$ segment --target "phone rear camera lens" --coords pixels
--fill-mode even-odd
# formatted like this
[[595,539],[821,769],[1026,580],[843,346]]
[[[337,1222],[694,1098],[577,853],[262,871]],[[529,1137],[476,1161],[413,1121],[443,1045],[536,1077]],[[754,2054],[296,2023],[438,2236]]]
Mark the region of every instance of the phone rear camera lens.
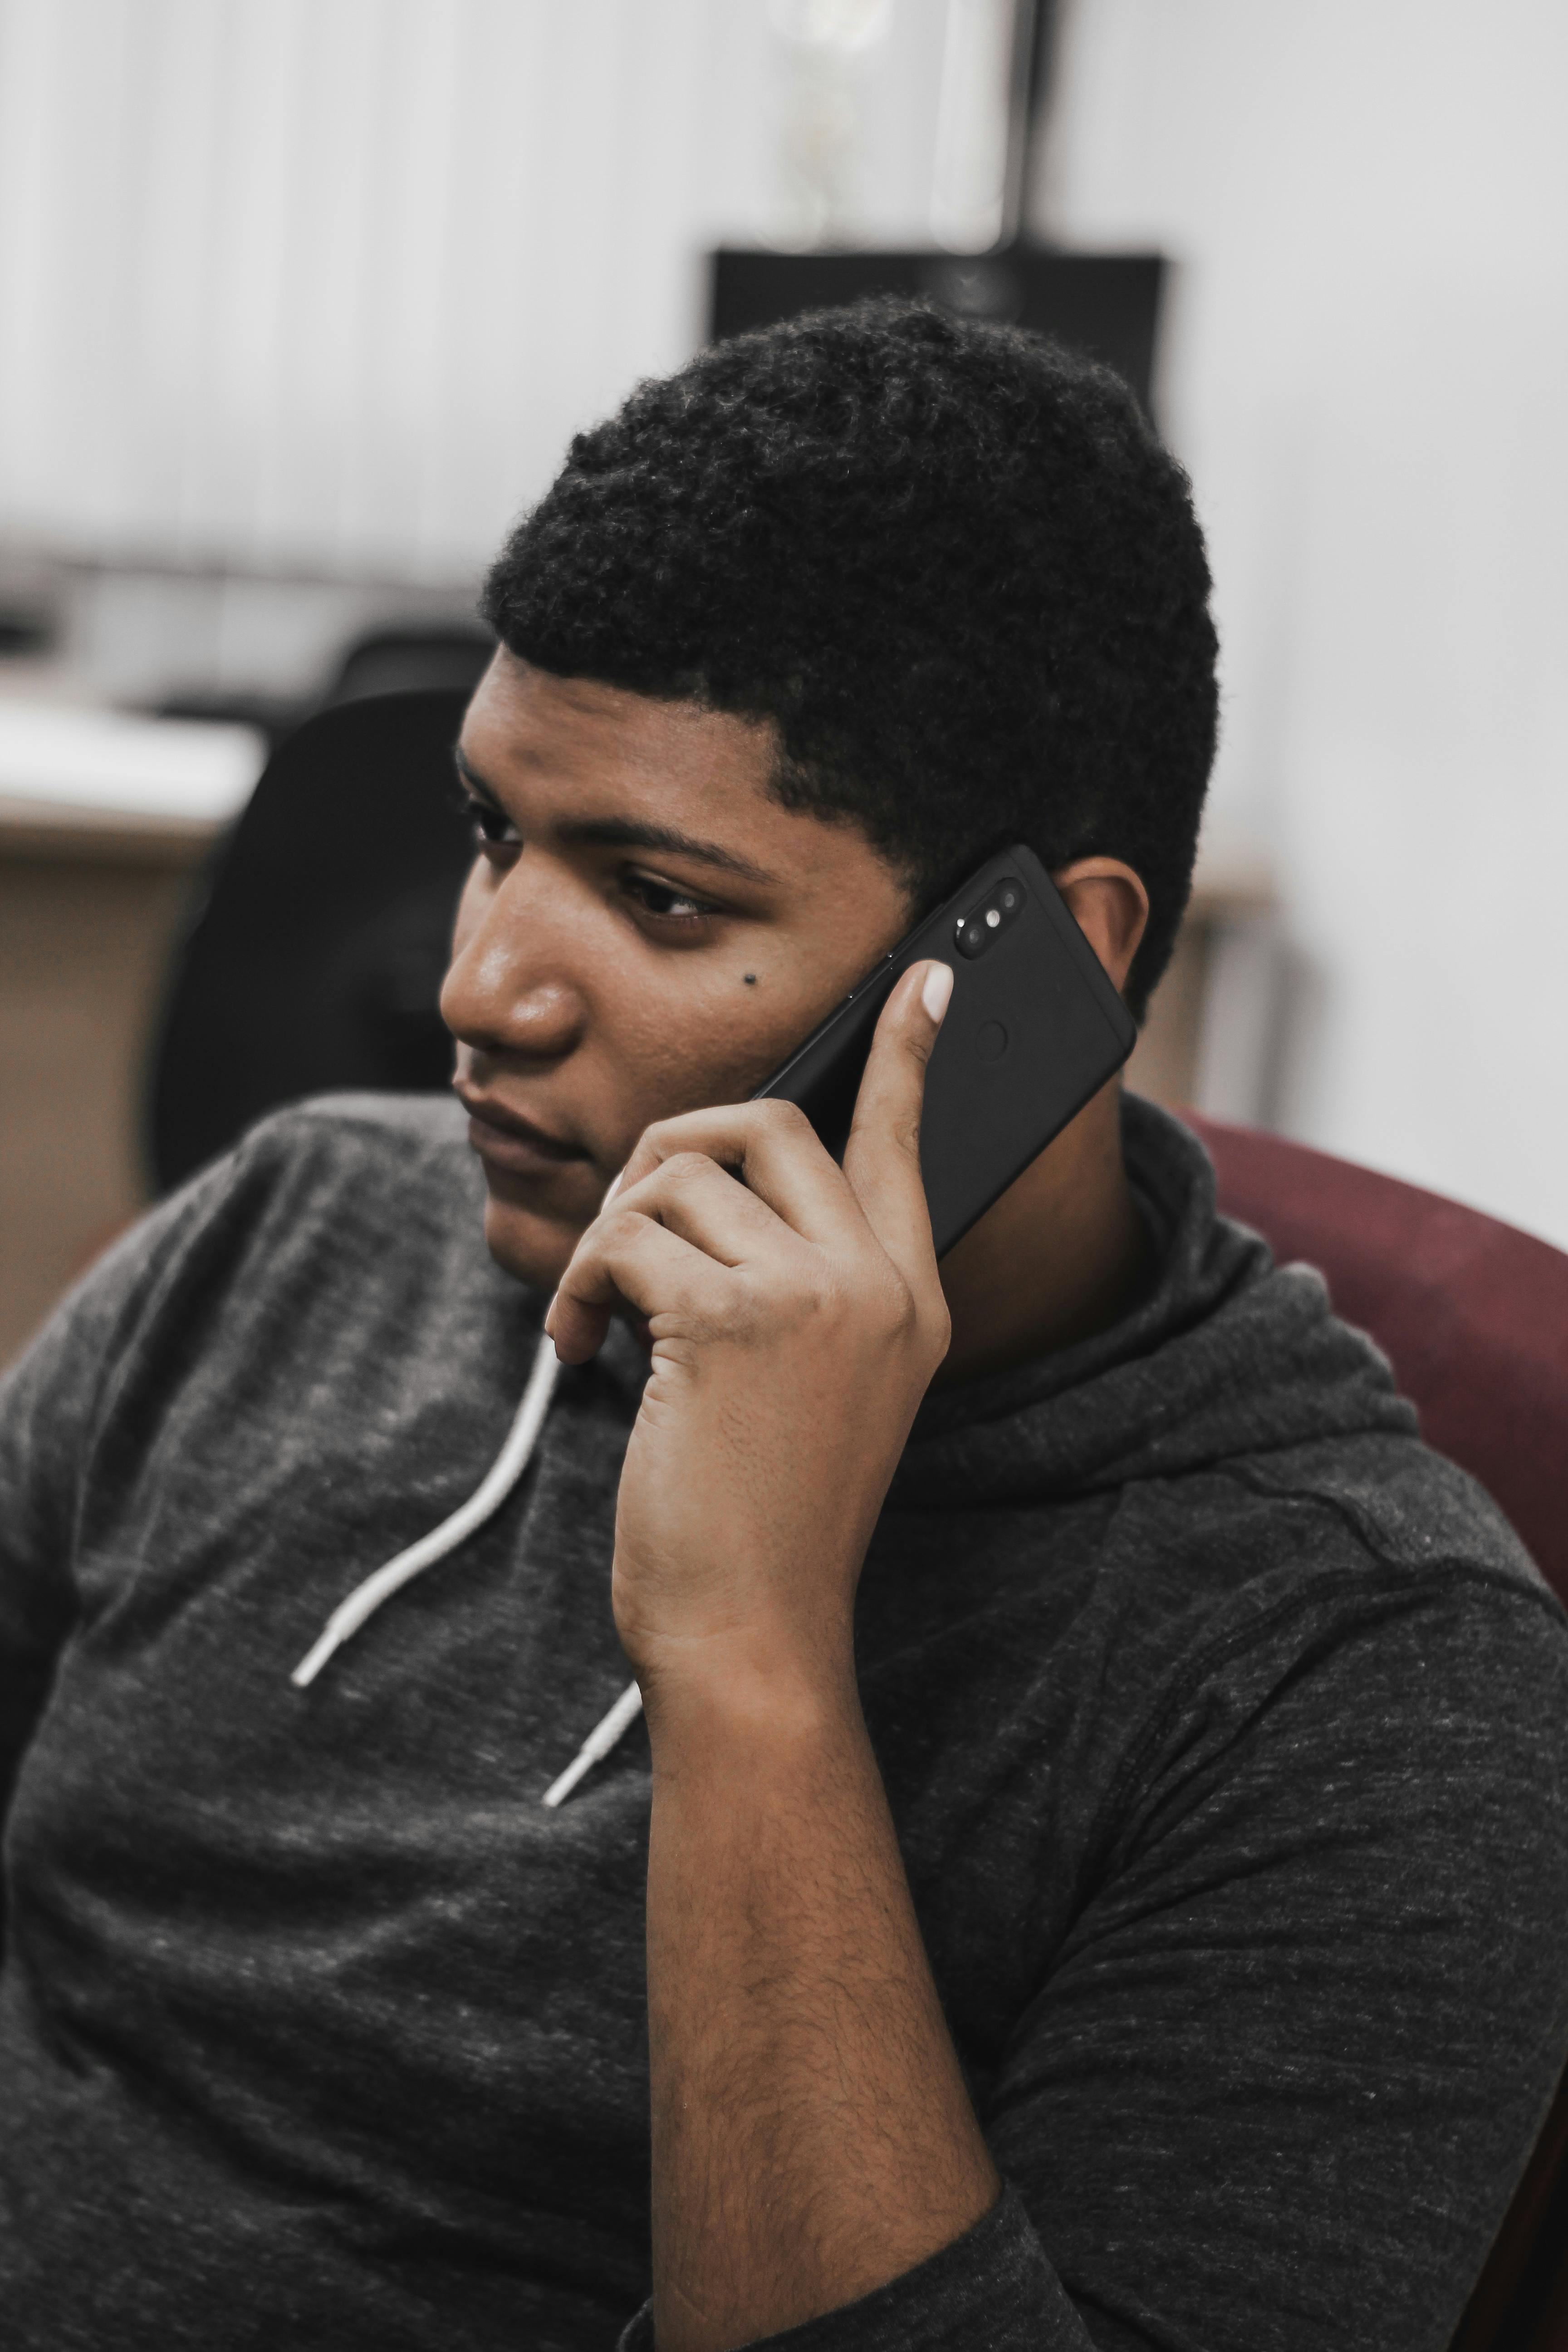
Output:
[[968,914],[959,916],[955,921],[955,941],[959,953],[970,960],[987,951],[1005,930],[1018,919],[1026,902],[1026,892],[1014,877],[995,877],[991,886],[992,897]]

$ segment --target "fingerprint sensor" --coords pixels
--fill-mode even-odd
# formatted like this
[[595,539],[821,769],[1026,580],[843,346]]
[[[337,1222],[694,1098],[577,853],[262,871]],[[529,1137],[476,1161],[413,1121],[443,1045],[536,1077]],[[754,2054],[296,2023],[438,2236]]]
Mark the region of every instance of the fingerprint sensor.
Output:
[[975,1034],[975,1049],[978,1058],[986,1063],[997,1062],[1005,1053],[1008,1042],[1007,1031],[1001,1023],[992,1020],[984,1023]]

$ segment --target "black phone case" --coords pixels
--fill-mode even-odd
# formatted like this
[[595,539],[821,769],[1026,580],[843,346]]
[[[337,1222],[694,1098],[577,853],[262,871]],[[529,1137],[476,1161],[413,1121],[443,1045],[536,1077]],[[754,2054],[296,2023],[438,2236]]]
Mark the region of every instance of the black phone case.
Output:
[[[1122,1064],[1136,1040],[1135,1024],[1062,898],[1031,850],[1019,845],[990,860],[861,982],[752,1098],[787,1098],[805,1110],[827,1150],[841,1160],[876,1022],[898,978],[913,963],[931,956],[952,967],[954,986],[927,1073],[921,1137],[921,1168],[938,1258],[943,1255]],[[1009,880],[1022,887],[1022,905],[973,958],[959,950],[959,935],[977,917],[972,939]]]

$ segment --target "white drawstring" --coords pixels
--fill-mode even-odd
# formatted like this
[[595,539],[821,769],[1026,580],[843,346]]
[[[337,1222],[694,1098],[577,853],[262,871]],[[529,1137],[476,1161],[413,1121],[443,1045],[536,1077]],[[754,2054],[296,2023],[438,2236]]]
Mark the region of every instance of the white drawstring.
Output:
[[626,1687],[584,1742],[574,1760],[545,1792],[540,1802],[548,1809],[557,1807],[593,1767],[612,1750],[642,1710],[642,1693],[635,1681]]
[[297,1686],[309,1686],[329,1659],[402,1586],[456,1547],[497,1511],[525,1471],[547,1412],[559,1367],[552,1341],[542,1337],[512,1426],[492,1468],[475,1493],[444,1522],[364,1580],[331,1614],[316,1643],[290,1676]]
[[[560,1365],[552,1341],[542,1337],[514,1422],[496,1462],[476,1492],[444,1522],[364,1580],[331,1614],[315,1645],[293,1671],[291,1680],[300,1687],[309,1686],[330,1659],[400,1587],[453,1549],[497,1511],[525,1472],[547,1413]],[[542,1805],[555,1809],[593,1767],[609,1754],[642,1709],[641,1689],[632,1682],[588,1737],[573,1761],[542,1795]]]

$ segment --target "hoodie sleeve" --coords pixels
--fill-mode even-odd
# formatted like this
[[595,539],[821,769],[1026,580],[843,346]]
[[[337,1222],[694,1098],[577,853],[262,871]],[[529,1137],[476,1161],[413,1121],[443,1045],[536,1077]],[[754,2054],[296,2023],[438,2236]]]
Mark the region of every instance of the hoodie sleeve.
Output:
[[18,1769],[74,1616],[73,1553],[85,1472],[106,1398],[111,1395],[118,1370],[163,1272],[222,1176],[214,1171],[140,1222],[91,1268],[0,1382],[0,1822],[7,1811]]
[[[1552,1601],[1460,1570],[1398,1582],[1361,1576],[1338,1600],[1309,1601],[1208,1664],[1157,1726],[1108,1833],[1105,1871],[1080,1910],[978,2105],[1007,2192],[968,2235],[866,2299],[768,2340],[782,2351],[1038,2352],[1320,2352],[1324,2343],[1383,2343],[1436,2352],[1448,2343],[1542,2122],[1568,2041],[1568,1633]],[[623,2352],[649,2352],[653,2330],[645,2311],[623,2337]]]

